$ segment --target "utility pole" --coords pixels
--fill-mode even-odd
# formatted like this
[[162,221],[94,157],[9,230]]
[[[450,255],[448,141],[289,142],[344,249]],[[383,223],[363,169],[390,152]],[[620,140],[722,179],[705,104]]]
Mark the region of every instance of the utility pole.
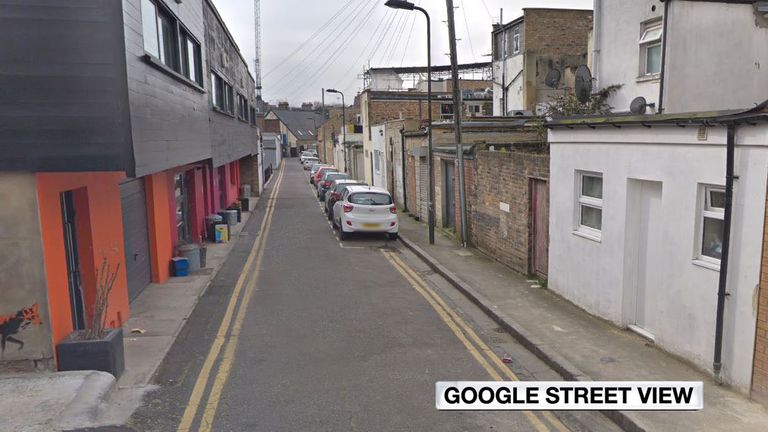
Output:
[[456,46],[454,11],[453,0],[446,0],[449,36],[450,57],[452,76],[453,89],[454,127],[456,146],[459,189],[461,238],[460,236],[462,246],[466,247],[468,242],[467,240],[466,203],[464,173],[464,159],[461,128],[461,119],[463,106],[459,84],[458,65]]

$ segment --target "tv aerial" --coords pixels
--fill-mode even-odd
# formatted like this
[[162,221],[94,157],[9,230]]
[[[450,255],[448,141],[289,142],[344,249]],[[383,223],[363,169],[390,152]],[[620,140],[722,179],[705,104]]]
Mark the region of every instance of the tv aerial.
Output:
[[584,103],[590,100],[592,89],[592,77],[591,72],[587,66],[582,64],[577,69],[575,75],[575,95],[578,101]]
[[644,97],[640,96],[633,99],[630,104],[630,113],[637,115],[642,115],[646,113],[647,107],[651,107],[651,108],[655,107],[655,103],[648,103]]

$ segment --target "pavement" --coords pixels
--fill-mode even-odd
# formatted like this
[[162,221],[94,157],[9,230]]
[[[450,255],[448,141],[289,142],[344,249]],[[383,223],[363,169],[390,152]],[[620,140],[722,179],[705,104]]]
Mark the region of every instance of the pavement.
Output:
[[427,226],[403,215],[400,222],[400,235],[402,243],[417,255],[533,353],[567,380],[632,381],[703,381],[705,402],[703,411],[689,412],[608,412],[604,413],[626,431],[768,431],[768,410],[727,387],[716,384],[710,376],[658,348],[635,334],[591,315],[545,288],[537,281],[519,274],[473,248],[461,248],[451,236],[437,230],[434,245],[429,245]]
[[[152,378],[198,302],[234,247],[236,240],[221,244],[207,244],[207,267],[186,277],[173,277],[163,284],[151,284],[131,303],[131,317],[124,325],[125,370],[118,381],[111,374],[95,371],[4,373],[0,377],[0,431],[15,431],[44,432],[124,424],[141,404],[145,393],[156,388],[151,382]],[[243,221],[232,229],[233,239],[237,238],[251,215],[243,212]]]

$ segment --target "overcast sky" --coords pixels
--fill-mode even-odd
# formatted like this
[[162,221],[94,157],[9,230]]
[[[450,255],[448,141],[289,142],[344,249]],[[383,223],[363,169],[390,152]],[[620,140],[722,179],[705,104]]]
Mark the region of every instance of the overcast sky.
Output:
[[[344,91],[348,104],[362,85],[360,76],[364,66],[420,66],[426,63],[425,21],[422,13],[392,10],[384,6],[385,0],[261,0],[263,96],[269,102],[288,100],[295,106],[302,102],[320,100],[321,88],[337,88]],[[457,37],[459,63],[488,61],[491,50],[491,24],[499,21],[500,8],[503,8],[503,21],[508,22],[521,15],[524,7],[570,8],[591,9],[593,0],[454,0]],[[255,51],[253,0],[213,0],[253,71]],[[432,65],[448,64],[448,40],[445,0],[410,0],[429,11],[432,21]],[[336,97],[328,94],[327,101],[332,103]]]

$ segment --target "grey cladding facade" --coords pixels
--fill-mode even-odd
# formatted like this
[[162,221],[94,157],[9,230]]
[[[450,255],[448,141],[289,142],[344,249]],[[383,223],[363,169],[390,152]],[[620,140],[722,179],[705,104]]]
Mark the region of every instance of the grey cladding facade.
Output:
[[126,82],[126,73],[122,7],[120,0],[38,0],[34,1],[0,0],[0,113],[0,170],[56,171],[127,171],[131,167],[130,129]]
[[[183,79],[181,75],[163,67],[158,58],[146,52],[144,38],[145,21],[142,12],[142,3],[150,0],[122,0],[125,25],[125,46],[132,131],[135,160],[135,176],[138,177],[210,158],[212,153],[209,137],[209,111],[207,93],[210,84],[203,72],[201,86]],[[174,0],[151,0],[161,9],[179,24],[180,30],[195,39],[201,47],[201,62],[205,65],[206,53],[204,47],[205,32],[203,14],[203,0],[186,1],[178,3]]]
[[[257,153],[258,135],[251,107],[255,98],[255,86],[244,60],[210,0],[38,0],[32,1],[0,0],[0,170],[53,171],[123,171],[130,177],[139,177],[211,159],[214,167]],[[233,86],[233,115],[214,111],[212,103],[212,69]],[[238,93],[249,107],[238,114]]]

